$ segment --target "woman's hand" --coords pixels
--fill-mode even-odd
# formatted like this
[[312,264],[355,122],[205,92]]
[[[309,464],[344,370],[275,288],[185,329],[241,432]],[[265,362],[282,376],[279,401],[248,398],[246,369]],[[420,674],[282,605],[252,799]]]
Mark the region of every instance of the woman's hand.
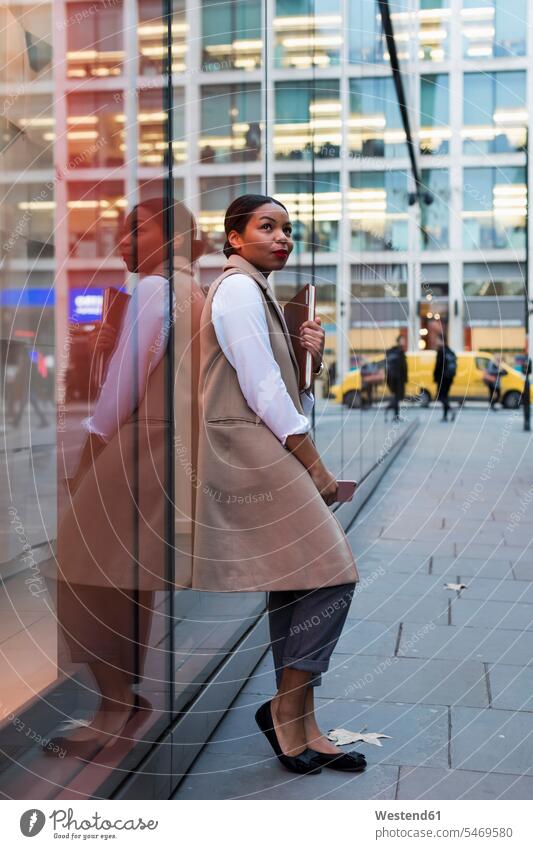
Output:
[[314,367],[314,371],[317,372],[322,362],[325,342],[325,333],[321,325],[321,321],[320,317],[316,317],[314,321],[310,320],[303,323],[300,327],[300,341],[302,345],[306,350],[310,351],[313,357]]
[[310,475],[325,502],[328,506],[334,503],[337,498],[338,483],[336,479],[321,462],[313,466],[309,471]]
[[115,328],[110,323],[102,322],[92,333],[93,350],[96,353],[106,352],[114,349],[116,343],[117,333]]

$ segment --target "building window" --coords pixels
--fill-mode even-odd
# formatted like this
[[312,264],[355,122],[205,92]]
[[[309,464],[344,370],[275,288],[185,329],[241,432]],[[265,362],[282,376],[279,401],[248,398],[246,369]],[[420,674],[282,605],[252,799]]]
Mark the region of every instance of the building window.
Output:
[[338,173],[318,173],[313,181],[306,174],[284,174],[276,176],[275,185],[276,197],[287,207],[293,226],[293,237],[295,244],[292,256],[297,262],[300,253],[312,250],[313,243],[317,251],[336,251],[338,247],[338,229],[341,216],[341,198]]
[[421,87],[420,124],[420,152],[424,154],[430,154],[437,155],[449,153],[449,140],[451,133],[449,126],[449,98],[448,77],[446,73],[421,76],[420,83]]
[[447,248],[449,244],[449,200],[450,200],[448,171],[444,169],[426,169],[421,172],[422,191],[429,194],[432,200],[430,204],[422,202],[420,206],[421,214],[421,221],[420,228],[422,249],[427,250],[435,250]]
[[[138,0],[138,12],[139,22],[137,28],[139,59],[139,73],[144,76],[155,76],[166,72],[167,43],[167,23],[163,16],[161,0]],[[172,73],[183,73],[186,69],[189,38],[189,31],[185,13],[185,0],[172,0]]]
[[400,112],[392,78],[388,77],[373,77],[375,78],[350,79],[349,151],[351,156],[390,157],[405,156],[407,152]]
[[445,61],[449,55],[449,23],[451,12],[449,0],[420,0],[420,8],[418,12],[419,24],[418,28],[419,38],[419,59],[423,61]]
[[274,56],[275,66],[279,68],[294,68],[305,69],[315,66],[325,68],[339,64],[342,41],[342,21],[339,0],[317,0],[311,5],[308,0],[276,0],[276,15],[274,20],[275,40]]
[[226,209],[235,198],[245,193],[262,193],[261,176],[248,178],[242,177],[228,177],[212,177],[200,178],[200,201],[201,211],[199,217],[199,229],[205,234],[208,251],[222,251],[225,242],[224,219]]
[[388,171],[386,172],[359,172],[350,174],[349,212],[351,223],[351,246],[354,251],[398,250],[408,250],[408,212],[407,174],[402,171]]
[[82,259],[93,259],[103,261],[115,256],[120,256],[119,241],[124,221],[124,217],[127,204],[124,194],[124,187],[122,181],[100,181],[88,185],[82,182],[69,184],[68,214],[69,232],[69,250],[72,257]]
[[[67,95],[67,133],[69,169],[75,170],[93,167],[115,167],[123,164],[125,147],[124,134],[125,117],[122,92],[111,91],[99,92],[81,91]],[[106,143],[102,143],[103,138]]]
[[[381,17],[377,3],[373,0],[349,0],[349,62],[355,64],[389,64],[389,56],[382,28]],[[391,6],[391,17],[394,29],[399,61],[409,59],[409,36],[408,31],[412,15],[409,9],[411,0],[396,0]]]
[[479,262],[475,263],[465,263],[463,267],[463,284],[465,297],[523,297],[526,283],[526,269],[519,263],[488,263]]
[[204,0],[202,7],[202,71],[217,72],[236,69],[245,70],[253,70],[261,67],[262,43],[262,0],[222,0]]
[[527,22],[527,0],[515,0],[511,3],[506,0],[463,0],[461,16],[463,39],[463,55],[469,59],[476,59],[495,56],[522,56],[526,54]]
[[318,80],[316,81],[297,81],[290,83],[280,82],[275,85],[275,114],[274,141],[276,158],[293,160],[310,159],[314,148],[317,158],[336,158],[340,155],[341,135],[341,109],[338,80]]
[[500,72],[468,73],[464,75],[463,119],[463,149],[465,154],[498,153],[506,153],[524,149],[526,137],[527,114],[526,105],[526,71],[505,71]]
[[261,158],[261,88],[255,85],[235,85],[203,86],[201,90],[201,121],[200,158],[203,163],[255,161]]
[[95,4],[89,0],[83,2],[68,3],[68,26],[65,27],[67,40],[67,77],[72,79],[118,77],[123,73],[124,48],[123,35],[123,7],[121,2],[98,5],[98,14],[94,14]]
[[503,167],[499,168],[464,168],[463,185],[463,247],[468,250],[474,250],[488,248],[506,248],[521,249],[525,248],[526,194],[525,171],[524,167]]
[[355,299],[366,299],[407,298],[408,294],[407,287],[407,265],[375,265],[357,264],[351,266],[351,296]]

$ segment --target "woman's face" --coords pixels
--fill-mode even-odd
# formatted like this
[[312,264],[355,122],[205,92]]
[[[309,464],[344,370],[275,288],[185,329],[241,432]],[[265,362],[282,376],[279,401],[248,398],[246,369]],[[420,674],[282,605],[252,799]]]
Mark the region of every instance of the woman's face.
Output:
[[262,271],[267,272],[283,269],[293,248],[292,227],[287,212],[277,204],[271,203],[265,203],[256,209],[251,215],[242,234],[234,230],[228,234],[228,240],[232,247],[236,248],[238,254]]
[[132,215],[128,216],[125,223],[124,233],[120,241],[120,252],[129,271],[146,275],[151,273],[165,261],[165,253],[164,236],[161,229],[161,216],[155,215],[148,209],[139,206]]

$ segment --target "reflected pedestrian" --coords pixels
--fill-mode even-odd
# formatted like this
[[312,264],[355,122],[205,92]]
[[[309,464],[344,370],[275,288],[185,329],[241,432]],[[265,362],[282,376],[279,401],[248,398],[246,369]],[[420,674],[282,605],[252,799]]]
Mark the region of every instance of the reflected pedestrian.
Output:
[[406,347],[404,337],[400,334],[396,340],[396,344],[386,351],[386,382],[392,397],[385,411],[385,418],[387,419],[388,412],[391,408],[394,412],[393,421],[400,421],[400,402],[405,398],[405,387],[408,377],[407,361],[405,353]]
[[483,376],[483,381],[487,387],[489,398],[489,408],[493,411],[497,411],[497,404],[499,403],[501,394],[501,376],[505,373],[501,368],[501,357],[496,355],[488,364]]
[[443,411],[443,416],[441,421],[448,421],[448,412],[451,412],[451,422],[455,420],[456,411],[452,409],[448,397],[457,369],[457,360],[456,355],[446,343],[443,336],[439,341],[433,379],[437,386],[437,400],[442,403]]

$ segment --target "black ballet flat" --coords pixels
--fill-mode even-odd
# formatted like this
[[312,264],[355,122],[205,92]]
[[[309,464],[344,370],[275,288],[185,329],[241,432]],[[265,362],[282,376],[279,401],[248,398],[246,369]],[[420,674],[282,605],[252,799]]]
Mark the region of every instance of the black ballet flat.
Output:
[[308,748],[296,756],[288,756],[283,753],[274,729],[274,725],[271,710],[271,704],[270,701],[263,704],[257,711],[255,715],[255,719],[260,729],[265,735],[281,764],[287,769],[293,772],[301,774],[317,774],[321,772],[321,766],[316,760],[318,753],[314,752]]
[[314,759],[321,766],[340,771],[353,772],[363,771],[367,765],[364,754],[354,751],[346,753],[342,752],[338,754],[329,754],[311,751],[313,753]]

